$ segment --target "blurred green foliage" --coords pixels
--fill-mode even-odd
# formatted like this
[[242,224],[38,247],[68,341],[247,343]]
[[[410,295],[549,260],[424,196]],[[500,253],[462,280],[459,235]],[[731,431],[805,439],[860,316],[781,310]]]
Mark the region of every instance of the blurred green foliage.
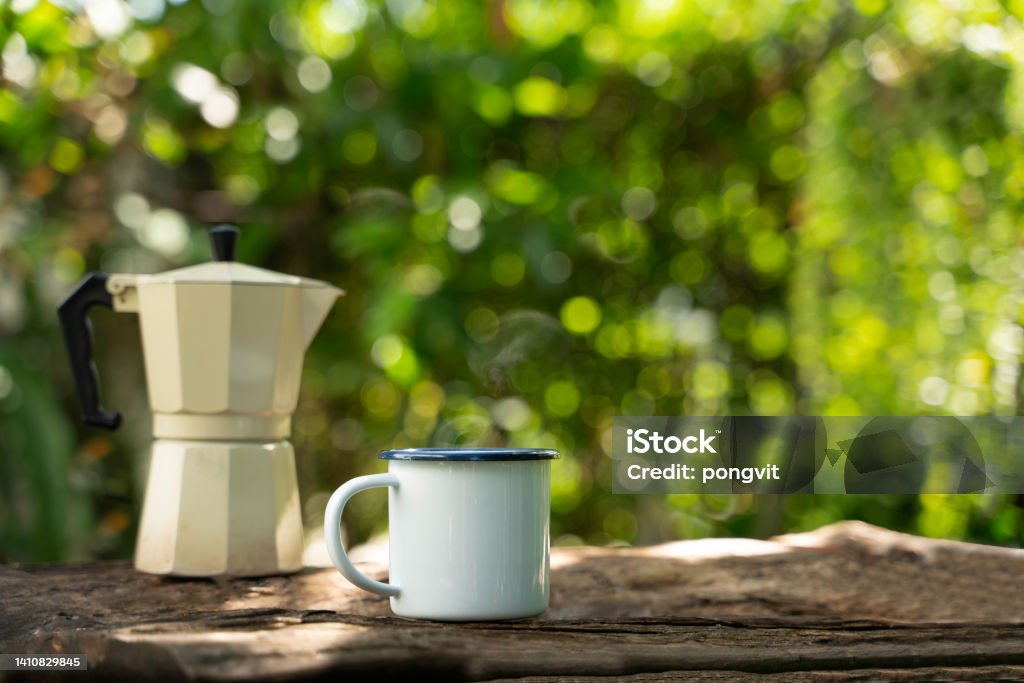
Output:
[[[98,359],[108,406],[126,411],[127,427],[112,436],[79,426],[53,309],[84,270],[155,272],[208,258],[202,226],[226,221],[244,226],[239,260],[334,282],[347,290],[309,352],[295,434],[307,525],[318,525],[328,491],[350,476],[379,469],[373,453],[382,447],[455,443],[554,446],[566,455],[553,469],[553,533],[563,541],[642,543],[723,533],[764,535],[852,517],[930,535],[1014,543],[1022,529],[1018,509],[994,496],[612,497],[605,450],[615,414],[1018,414],[1023,270],[1020,211],[1024,190],[1024,7],[1018,3],[860,0],[775,2],[680,0],[563,1],[289,0],[282,2],[119,0],[53,3],[15,0],[0,5],[0,333],[0,557],[45,559],[126,555],[131,549],[148,428],[138,337],[132,317],[96,314]],[[383,528],[384,497],[359,499],[349,521],[355,539]]]

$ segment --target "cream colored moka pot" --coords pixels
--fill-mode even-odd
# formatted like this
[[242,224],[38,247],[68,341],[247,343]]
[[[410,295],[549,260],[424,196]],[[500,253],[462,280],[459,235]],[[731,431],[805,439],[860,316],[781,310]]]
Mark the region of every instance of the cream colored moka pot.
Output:
[[277,273],[232,261],[238,229],[225,225],[209,231],[216,261],[153,275],[88,274],[58,309],[74,375],[77,395],[88,424],[116,430],[122,415],[102,409],[91,351],[91,328],[86,313],[95,304],[139,315],[155,438],[135,554],[135,568],[147,573],[186,576],[258,576],[295,572],[302,568],[303,537],[293,449],[289,441],[292,414],[297,403],[304,352],[342,290],[323,282]]

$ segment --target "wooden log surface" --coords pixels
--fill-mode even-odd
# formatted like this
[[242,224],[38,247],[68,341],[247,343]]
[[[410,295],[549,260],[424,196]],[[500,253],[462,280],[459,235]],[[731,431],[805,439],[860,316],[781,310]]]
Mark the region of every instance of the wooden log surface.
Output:
[[[143,575],[124,562],[0,567],[0,653],[47,652],[87,653],[91,671],[65,673],[67,680],[280,680],[313,676],[345,681],[414,675],[420,680],[603,680],[616,675],[637,682],[699,677],[709,680],[1024,680],[1024,555],[1022,551],[915,537],[846,521],[811,532],[761,541],[734,538],[685,541],[644,548],[555,548],[552,553],[552,606],[542,617],[503,623],[443,624],[392,617],[386,600],[353,588],[332,569],[308,569],[295,576],[258,579],[183,580]],[[371,576],[384,577],[383,567],[362,566]]]

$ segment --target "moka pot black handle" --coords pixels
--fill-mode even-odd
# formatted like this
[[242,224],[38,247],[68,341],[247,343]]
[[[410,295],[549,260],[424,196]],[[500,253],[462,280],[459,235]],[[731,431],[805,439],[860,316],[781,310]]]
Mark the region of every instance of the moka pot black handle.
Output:
[[83,419],[87,424],[112,430],[117,429],[122,420],[122,413],[106,411],[100,403],[98,374],[92,356],[92,325],[88,318],[88,311],[96,304],[113,309],[113,296],[107,289],[108,274],[90,273],[79,282],[74,290],[58,307],[58,314],[71,366],[77,398],[83,414]]

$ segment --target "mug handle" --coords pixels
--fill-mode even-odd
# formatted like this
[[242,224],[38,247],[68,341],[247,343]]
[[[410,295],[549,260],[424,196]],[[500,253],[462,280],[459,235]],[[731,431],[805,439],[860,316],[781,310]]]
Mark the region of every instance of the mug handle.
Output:
[[384,473],[358,477],[346,482],[333,493],[326,507],[324,526],[324,537],[330,559],[342,575],[352,583],[363,590],[387,597],[398,597],[400,593],[399,586],[374,580],[359,571],[349,559],[340,539],[340,527],[343,510],[350,498],[357,493],[371,488],[390,487],[398,488],[399,482],[397,477],[390,473]]

